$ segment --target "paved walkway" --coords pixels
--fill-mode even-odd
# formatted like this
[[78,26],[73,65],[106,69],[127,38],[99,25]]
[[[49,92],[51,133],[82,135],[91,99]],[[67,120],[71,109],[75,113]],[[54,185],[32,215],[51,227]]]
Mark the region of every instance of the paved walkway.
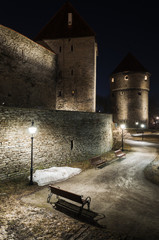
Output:
[[[92,169],[86,171],[64,182],[55,184],[66,190],[86,196],[91,196],[92,200],[91,205],[91,210],[106,215],[99,223],[105,226],[112,231],[127,236],[131,236],[131,239],[155,240],[159,239],[159,187],[146,180],[143,173],[144,168],[152,161],[153,161],[156,155],[156,146],[146,147],[142,143],[142,146],[135,146],[135,152],[128,153],[126,159],[119,161],[117,161],[110,165],[98,170]],[[45,202],[48,194],[48,189],[46,188],[41,191],[27,197],[23,200],[36,205],[38,200],[38,205],[49,207],[51,212],[51,207]]]

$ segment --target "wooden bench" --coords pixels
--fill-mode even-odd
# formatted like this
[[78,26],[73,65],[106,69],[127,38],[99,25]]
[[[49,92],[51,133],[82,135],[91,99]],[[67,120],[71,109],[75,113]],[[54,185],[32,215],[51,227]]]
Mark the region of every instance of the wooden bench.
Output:
[[145,132],[142,130],[137,130],[136,133],[139,134],[137,133],[141,134]]
[[51,185],[48,187],[50,188],[50,192],[47,199],[47,202],[50,203],[51,198],[54,193],[57,196],[58,200],[60,195],[62,197],[78,203],[82,205],[80,209],[80,213],[81,213],[83,208],[86,203],[88,207],[88,210],[90,210],[90,206],[91,198],[89,197],[88,196],[85,200],[82,195],[78,195],[74,193],[63,190],[59,188],[55,187]]
[[106,160],[101,159],[101,156],[97,156],[90,159],[91,166],[92,165],[95,167],[99,167],[105,164],[106,162]]
[[119,149],[119,150],[114,151],[114,152],[117,158],[118,157],[119,158],[126,157],[126,154]]

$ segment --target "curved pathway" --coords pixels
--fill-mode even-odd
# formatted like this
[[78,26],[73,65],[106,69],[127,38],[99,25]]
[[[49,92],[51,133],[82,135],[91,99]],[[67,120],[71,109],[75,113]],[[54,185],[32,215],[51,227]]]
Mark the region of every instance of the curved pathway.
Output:
[[159,187],[146,180],[143,172],[144,168],[152,161],[153,161],[156,155],[156,145],[154,148],[152,145],[147,147],[143,142],[135,144],[134,145],[135,152],[128,153],[126,159],[119,161],[117,161],[110,165],[99,170],[91,169],[80,174],[64,182],[57,184],[62,188],[66,189],[69,191],[76,192],[85,196],[91,196],[92,199],[91,206],[92,211],[105,214],[105,218],[100,223],[105,225],[109,229],[114,232],[127,236],[131,236],[131,239],[155,240],[159,239]]

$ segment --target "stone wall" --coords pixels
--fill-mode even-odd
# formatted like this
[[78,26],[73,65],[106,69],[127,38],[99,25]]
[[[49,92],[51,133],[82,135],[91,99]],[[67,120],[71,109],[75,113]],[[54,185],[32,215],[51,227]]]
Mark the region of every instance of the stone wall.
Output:
[[135,122],[139,122],[140,124],[142,123],[148,125],[148,91],[144,90],[137,90],[133,89],[135,90],[128,90],[118,91],[114,92],[114,98],[116,102],[115,108],[116,106],[114,117],[114,121],[120,123],[118,124],[125,122],[130,127],[136,127]]
[[97,45],[95,41],[95,37],[94,36],[90,37],[70,38],[57,39],[53,40],[45,40],[38,43],[49,46],[57,55],[57,61],[58,65],[57,74],[56,103],[56,109],[61,110],[81,111],[88,112],[96,112],[96,67],[97,49]]
[[[139,122],[139,124],[145,124],[147,128],[149,119],[148,116],[148,111],[149,105],[148,107],[149,92],[150,74],[147,72],[123,72],[121,73],[113,74],[111,77],[111,91],[112,95],[111,97],[112,101],[113,115],[113,121],[119,124],[123,123],[124,122],[126,123],[127,127],[132,127],[132,128],[136,127],[135,122]],[[125,76],[129,76],[127,80],[125,80]],[[145,76],[147,77],[145,80]],[[113,77],[113,82],[112,80]]]
[[38,130],[34,138],[34,169],[41,169],[56,166],[61,166],[66,165],[72,161],[85,160],[93,156],[101,154],[108,151],[112,148],[112,117],[111,115],[95,113],[73,112],[66,111],[46,110],[34,109],[1,107],[0,110],[0,180],[14,178],[25,174],[29,174],[30,164],[30,159],[31,139],[27,129],[30,127],[33,120],[38,129]]
[[46,108],[55,109],[56,97],[56,57],[55,53],[52,52],[22,35],[4,26],[0,25],[0,105],[19,107],[42,107]]

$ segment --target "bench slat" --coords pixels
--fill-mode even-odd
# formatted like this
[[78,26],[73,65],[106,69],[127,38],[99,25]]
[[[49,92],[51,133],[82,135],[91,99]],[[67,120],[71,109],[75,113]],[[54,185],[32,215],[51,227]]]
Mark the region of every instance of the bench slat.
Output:
[[114,150],[115,155],[120,158],[121,157],[126,156],[125,152],[124,154],[120,149],[115,151]]
[[106,163],[106,161],[102,159],[101,160],[101,156],[96,156],[98,157],[94,157],[90,159],[90,163],[94,166],[96,166],[96,167],[101,165],[105,163]]
[[83,204],[83,201],[81,196],[74,193],[68,192],[64,190],[57,188],[56,188],[52,186],[50,186],[51,192],[57,195],[58,196],[60,196],[71,200],[79,203]]

